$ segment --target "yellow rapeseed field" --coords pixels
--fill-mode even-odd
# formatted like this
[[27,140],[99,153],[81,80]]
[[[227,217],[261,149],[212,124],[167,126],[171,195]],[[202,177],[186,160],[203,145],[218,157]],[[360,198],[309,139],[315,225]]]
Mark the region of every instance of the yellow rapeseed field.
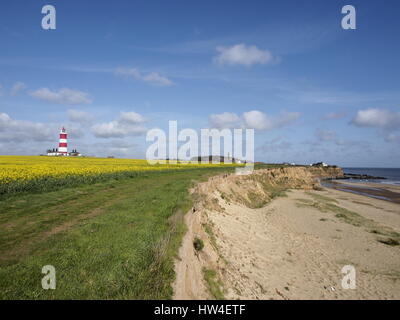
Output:
[[154,165],[150,165],[146,160],[94,158],[31,156],[0,156],[0,194],[11,193],[19,191],[40,190],[45,188],[50,185],[67,185],[75,182],[90,182],[95,180],[100,177],[110,177],[133,176],[142,172],[160,170],[176,170],[192,168],[209,167],[222,166],[217,164],[201,164],[182,162],[175,164],[166,163]]

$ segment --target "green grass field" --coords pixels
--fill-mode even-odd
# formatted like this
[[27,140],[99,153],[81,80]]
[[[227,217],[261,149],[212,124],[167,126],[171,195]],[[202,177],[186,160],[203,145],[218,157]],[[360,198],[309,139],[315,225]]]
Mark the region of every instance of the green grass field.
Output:
[[[173,259],[176,255],[185,229],[182,217],[192,205],[188,190],[194,182],[204,180],[209,176],[224,172],[232,172],[234,168],[202,168],[168,172],[151,172],[132,178],[116,179],[89,185],[83,185],[42,193],[23,193],[7,197],[0,200],[0,299],[168,299],[172,297],[172,283],[175,277]],[[45,290],[41,288],[42,270],[43,265],[53,265],[56,270],[56,290]]]

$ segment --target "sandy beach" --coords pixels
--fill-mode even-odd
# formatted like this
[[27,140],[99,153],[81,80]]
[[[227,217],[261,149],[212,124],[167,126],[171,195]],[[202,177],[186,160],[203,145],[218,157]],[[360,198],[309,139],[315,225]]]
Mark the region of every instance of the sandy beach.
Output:
[[[282,172],[296,185],[301,176],[304,185],[293,188],[281,195],[270,200],[266,205],[259,208],[252,208],[228,195],[230,185],[246,186],[246,181],[251,182],[252,178],[217,178],[200,186],[198,192],[203,195],[203,205],[186,215],[188,230],[179,254],[181,258],[176,262],[177,279],[175,283],[175,299],[216,299],[215,292],[221,292],[226,299],[400,299],[400,251],[398,243],[400,228],[400,205],[396,203],[329,188],[310,187],[311,178],[304,178],[307,173],[303,172]],[[346,265],[354,266],[356,273],[356,289],[346,289],[342,287],[342,268]],[[193,237],[204,238],[205,247],[200,253],[193,249]],[[213,270],[217,273],[214,282],[204,280],[204,270]],[[400,187],[379,185],[380,188],[387,187],[400,194]]]

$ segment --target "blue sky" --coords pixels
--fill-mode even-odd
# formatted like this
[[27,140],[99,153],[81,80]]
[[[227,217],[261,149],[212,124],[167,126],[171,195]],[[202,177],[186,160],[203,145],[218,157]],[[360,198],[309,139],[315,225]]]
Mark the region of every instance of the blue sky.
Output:
[[[258,161],[308,163],[318,161],[347,166],[398,167],[400,152],[400,40],[400,5],[398,1],[291,1],[89,1],[63,0],[31,1],[13,0],[0,3],[0,154],[40,154],[50,147],[56,147],[59,127],[65,124],[70,134],[69,146],[90,155],[143,158],[149,144],[145,142],[146,130],[156,127],[167,129],[169,120],[178,120],[178,128],[246,127],[255,129],[256,152],[255,157]],[[354,5],[357,15],[357,30],[341,29],[341,8],[347,4]],[[41,8],[47,4],[55,5],[57,15],[57,30],[43,30]]]

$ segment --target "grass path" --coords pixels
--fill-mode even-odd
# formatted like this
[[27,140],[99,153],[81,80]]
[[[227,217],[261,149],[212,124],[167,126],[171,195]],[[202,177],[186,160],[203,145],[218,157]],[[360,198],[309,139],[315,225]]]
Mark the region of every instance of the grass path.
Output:
[[[167,299],[172,297],[171,284],[175,276],[173,260],[184,232],[183,215],[191,206],[188,189],[194,181],[202,180],[211,175],[232,169],[209,168],[185,170],[174,172],[156,172],[134,178],[82,186],[44,193],[15,195],[0,202],[0,299]],[[57,276],[57,290],[42,290],[41,285],[42,274],[41,270],[44,265],[54,265]]]

